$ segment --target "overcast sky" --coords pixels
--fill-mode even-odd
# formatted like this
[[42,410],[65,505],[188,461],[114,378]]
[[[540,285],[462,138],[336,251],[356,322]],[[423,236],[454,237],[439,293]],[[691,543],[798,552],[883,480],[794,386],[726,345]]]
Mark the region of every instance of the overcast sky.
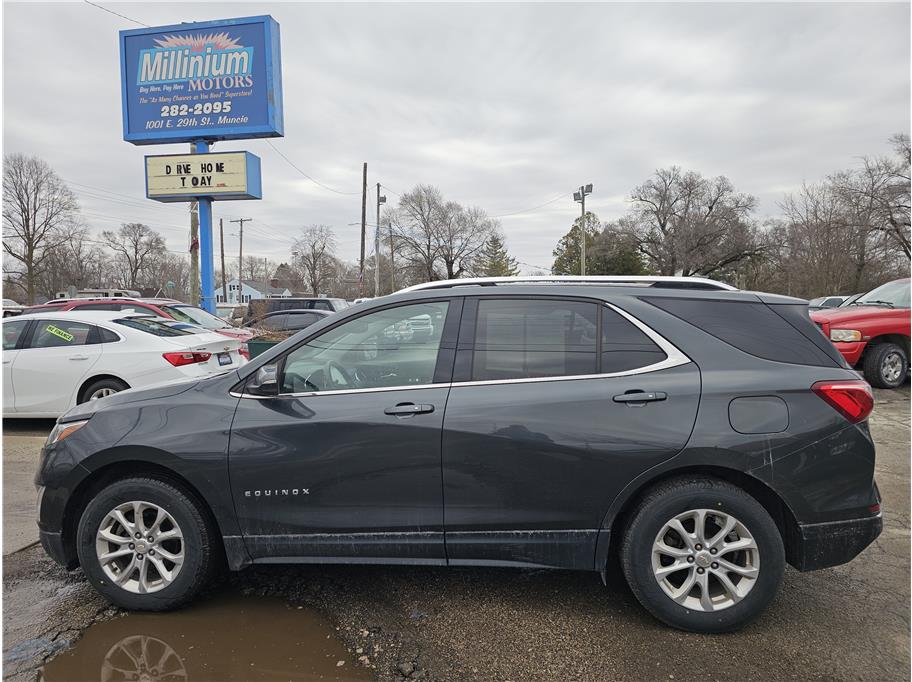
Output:
[[[347,195],[327,191],[298,174],[262,140],[219,142],[214,151],[248,150],[262,157],[264,200],[215,203],[215,217],[254,217],[245,228],[245,253],[287,261],[291,242],[302,225],[324,223],[335,228],[341,257],[357,259],[360,213],[361,162],[369,162],[369,184],[384,183],[390,201],[419,182],[437,185],[447,199],[481,207],[500,219],[510,252],[526,265],[550,267],[554,245],[579,213],[569,194],[582,183],[595,184],[587,205],[605,221],[624,214],[626,194],[658,167],[675,164],[710,175],[726,174],[738,189],[759,197],[759,217],[775,214],[783,193],[852,164],[862,155],[887,153],[889,135],[910,129],[910,4],[502,4],[494,5],[410,4],[194,3],[102,3],[106,7],[150,26],[270,13],[281,25],[286,138],[273,141],[304,172]],[[143,154],[184,152],[188,144],[138,148],[122,140],[117,31],[139,26],[84,3],[3,3],[3,151],[41,155],[72,185],[93,231],[116,228],[121,222],[143,221],[163,233],[171,250],[187,251],[186,205],[163,205],[144,199]],[[228,255],[237,253],[237,237],[225,235]],[[369,195],[368,221],[373,222],[374,194]]]

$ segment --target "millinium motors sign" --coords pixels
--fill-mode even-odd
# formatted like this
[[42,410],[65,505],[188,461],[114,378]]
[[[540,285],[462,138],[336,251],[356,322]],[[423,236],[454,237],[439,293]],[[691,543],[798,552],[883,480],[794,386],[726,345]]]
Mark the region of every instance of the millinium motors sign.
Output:
[[181,24],[120,32],[120,57],[122,77],[124,140],[136,144],[151,144],[283,136],[283,124],[279,25],[269,15],[207,22]]

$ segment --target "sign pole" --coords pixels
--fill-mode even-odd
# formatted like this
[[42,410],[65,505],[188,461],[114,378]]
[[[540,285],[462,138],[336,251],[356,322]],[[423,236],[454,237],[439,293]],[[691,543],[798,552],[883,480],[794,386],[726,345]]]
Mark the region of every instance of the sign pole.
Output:
[[[213,314],[216,312],[213,300],[214,280],[212,214],[212,199],[208,197],[198,197],[200,244],[200,259],[201,283],[200,304],[203,309]],[[196,154],[208,154],[210,146],[209,140],[195,141]]]

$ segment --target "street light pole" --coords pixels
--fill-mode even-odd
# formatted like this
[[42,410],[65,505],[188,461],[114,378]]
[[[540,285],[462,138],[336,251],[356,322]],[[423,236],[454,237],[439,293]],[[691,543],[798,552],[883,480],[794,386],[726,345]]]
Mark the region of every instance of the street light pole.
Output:
[[386,197],[380,195],[381,184],[377,182],[377,204],[375,232],[375,260],[374,297],[379,297],[380,283],[380,206],[386,202]]
[[581,257],[580,272],[582,276],[586,276],[586,220],[585,197],[592,192],[593,184],[588,184],[580,187],[578,191],[573,195],[575,201],[581,204],[581,220],[580,231]]

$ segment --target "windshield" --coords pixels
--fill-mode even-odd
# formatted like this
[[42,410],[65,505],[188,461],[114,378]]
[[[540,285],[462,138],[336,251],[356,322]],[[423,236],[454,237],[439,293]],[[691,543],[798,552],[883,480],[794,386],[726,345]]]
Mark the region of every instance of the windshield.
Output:
[[185,322],[195,324],[210,330],[226,328],[228,326],[225,321],[199,308],[191,306],[159,306],[165,311],[176,319]]
[[873,290],[862,296],[854,302],[854,305],[886,305],[898,308],[910,308],[910,280],[900,280],[887,283]]

